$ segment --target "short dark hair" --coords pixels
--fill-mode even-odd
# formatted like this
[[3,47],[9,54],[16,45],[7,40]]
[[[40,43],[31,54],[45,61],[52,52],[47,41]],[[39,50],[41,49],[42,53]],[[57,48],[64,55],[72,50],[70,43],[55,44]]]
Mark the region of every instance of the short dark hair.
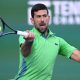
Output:
[[48,13],[48,7],[47,9],[46,5],[39,3],[37,4],[36,4],[32,7],[31,11],[31,15],[33,19],[34,17],[34,12],[37,12],[39,10],[47,10],[47,15]]

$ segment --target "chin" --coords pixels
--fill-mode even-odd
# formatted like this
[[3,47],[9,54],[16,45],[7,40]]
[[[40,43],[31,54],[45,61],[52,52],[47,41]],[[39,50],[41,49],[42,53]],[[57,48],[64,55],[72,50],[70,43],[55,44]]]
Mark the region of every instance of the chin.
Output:
[[47,29],[43,29],[42,31],[41,29],[41,33],[45,33]]

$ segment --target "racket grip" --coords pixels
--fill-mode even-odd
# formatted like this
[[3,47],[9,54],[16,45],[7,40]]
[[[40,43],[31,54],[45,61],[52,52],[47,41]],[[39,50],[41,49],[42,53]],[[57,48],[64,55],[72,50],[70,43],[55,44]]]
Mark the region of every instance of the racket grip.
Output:
[[28,33],[24,31],[17,31],[17,35],[28,36]]

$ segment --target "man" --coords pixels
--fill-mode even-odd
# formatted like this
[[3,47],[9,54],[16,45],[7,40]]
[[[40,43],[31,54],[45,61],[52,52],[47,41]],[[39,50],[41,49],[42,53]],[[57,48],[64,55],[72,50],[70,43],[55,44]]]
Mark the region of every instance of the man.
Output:
[[22,36],[21,35],[19,39],[20,45],[20,62],[19,69],[20,67],[19,71],[20,70],[17,77],[16,76],[16,80],[44,80],[52,80],[52,73],[55,61],[58,54],[62,55],[66,57],[74,60],[78,62],[80,62],[80,51],[78,50],[74,47],[69,44],[63,39],[59,37],[56,37],[51,31],[48,26],[50,18],[47,7],[43,4],[37,4],[33,6],[31,10],[31,17],[32,15],[31,21],[34,26],[34,27],[31,31],[27,31],[28,35]]

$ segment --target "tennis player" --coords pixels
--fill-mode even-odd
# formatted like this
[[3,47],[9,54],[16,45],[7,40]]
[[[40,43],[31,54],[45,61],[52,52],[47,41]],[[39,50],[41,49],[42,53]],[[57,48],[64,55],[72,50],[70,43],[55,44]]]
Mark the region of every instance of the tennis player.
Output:
[[43,4],[37,4],[33,6],[31,10],[31,21],[34,26],[34,28],[32,30],[28,31],[27,30],[28,34],[29,35],[21,36],[19,37],[20,49],[20,58],[19,71],[17,77],[14,79],[19,80],[52,80],[52,75],[55,62],[57,55],[61,55],[70,59],[72,59],[78,62],[80,62],[80,51],[66,42],[64,39],[56,36],[54,34],[49,28],[48,23],[49,25],[50,18],[49,13],[47,7]]

